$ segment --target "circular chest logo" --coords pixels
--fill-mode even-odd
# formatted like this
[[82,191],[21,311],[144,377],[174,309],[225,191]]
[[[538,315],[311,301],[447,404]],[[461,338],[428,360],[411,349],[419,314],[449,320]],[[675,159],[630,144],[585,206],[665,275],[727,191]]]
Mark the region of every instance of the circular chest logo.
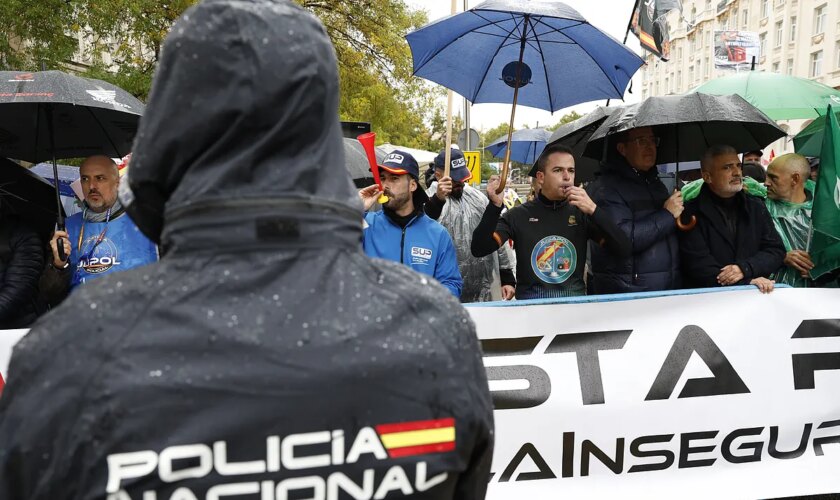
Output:
[[83,255],[79,263],[79,268],[90,274],[97,274],[105,272],[115,265],[119,265],[117,249],[113,242],[106,237],[95,247],[92,253],[89,253],[96,243],[98,236],[92,236],[84,241],[82,246],[83,250]]
[[537,277],[546,283],[557,284],[565,282],[575,271],[577,262],[577,254],[574,245],[566,238],[559,236],[547,236],[541,240],[534,246],[531,256],[531,264],[533,271]]

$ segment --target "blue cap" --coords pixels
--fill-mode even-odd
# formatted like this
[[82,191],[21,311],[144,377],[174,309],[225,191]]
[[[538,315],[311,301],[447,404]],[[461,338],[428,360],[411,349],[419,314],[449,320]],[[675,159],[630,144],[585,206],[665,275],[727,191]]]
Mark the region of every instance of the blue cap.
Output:
[[[462,152],[458,149],[452,148],[450,155],[450,178],[459,182],[465,182],[473,176],[467,167],[465,158]],[[436,170],[444,170],[445,154],[445,150],[441,150],[441,152],[435,157],[434,164]]]
[[379,167],[393,174],[400,175],[408,174],[417,179],[419,179],[419,165],[412,155],[406,152],[399,150],[395,150],[386,156],[385,160],[379,165]]

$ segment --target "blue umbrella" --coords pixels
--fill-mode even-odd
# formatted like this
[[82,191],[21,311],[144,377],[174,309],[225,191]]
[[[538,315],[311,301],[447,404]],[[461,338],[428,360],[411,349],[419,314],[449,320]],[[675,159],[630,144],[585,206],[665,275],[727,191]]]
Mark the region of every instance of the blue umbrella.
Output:
[[[515,131],[511,135],[511,150],[510,159],[523,164],[533,164],[539,156],[545,147],[552,133],[544,129],[524,129]],[[494,156],[503,158],[507,151],[507,133],[483,149]]]
[[[591,25],[575,10],[562,3],[524,0],[488,0],[470,10],[438,20],[406,36],[412,52],[414,74],[453,90],[474,103],[513,103],[509,128],[512,132],[516,103],[552,111],[594,100],[621,97],[632,76],[643,63],[642,59],[621,43]],[[506,178],[509,159],[507,155],[502,170],[502,189]]]
[[[68,197],[76,197],[71,185],[74,181],[80,178],[79,168],[71,166],[63,165],[57,165],[58,179],[58,186],[60,195]],[[54,175],[52,163],[41,163],[34,166],[29,170],[35,173],[46,179],[55,185]]]

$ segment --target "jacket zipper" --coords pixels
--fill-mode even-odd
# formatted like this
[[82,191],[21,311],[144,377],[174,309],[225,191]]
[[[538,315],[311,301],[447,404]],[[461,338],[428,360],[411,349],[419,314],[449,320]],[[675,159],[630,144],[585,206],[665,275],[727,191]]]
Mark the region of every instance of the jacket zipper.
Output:
[[402,227],[402,232],[400,250],[400,263],[404,263],[404,246],[406,227]]

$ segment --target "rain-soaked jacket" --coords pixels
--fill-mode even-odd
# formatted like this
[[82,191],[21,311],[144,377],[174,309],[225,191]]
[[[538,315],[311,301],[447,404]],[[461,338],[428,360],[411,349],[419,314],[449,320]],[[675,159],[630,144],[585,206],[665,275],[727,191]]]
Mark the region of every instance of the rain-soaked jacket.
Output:
[[167,40],[135,144],[130,176],[121,197],[137,225],[164,249],[161,262],[100,278],[94,286],[82,286],[37,324],[15,349],[0,406],[0,498],[7,500],[169,500],[173,498],[300,498],[403,497],[425,499],[484,498],[493,446],[491,401],[473,324],[461,305],[443,287],[399,264],[365,257],[361,248],[361,205],[344,166],[338,115],[338,75],[333,48],[319,21],[288,1],[206,1],[189,10],[174,26]]
[[[489,201],[486,195],[469,185],[465,185],[460,199],[449,196],[444,204],[438,222],[446,228],[452,238],[457,253],[458,265],[463,282],[463,286],[460,299],[462,303],[481,302],[501,299],[501,285],[500,268],[507,270],[512,277],[511,267],[505,247],[487,256],[478,258],[473,256],[470,249],[473,232],[478,225]],[[433,182],[426,191],[431,200],[437,189],[437,182]]]

